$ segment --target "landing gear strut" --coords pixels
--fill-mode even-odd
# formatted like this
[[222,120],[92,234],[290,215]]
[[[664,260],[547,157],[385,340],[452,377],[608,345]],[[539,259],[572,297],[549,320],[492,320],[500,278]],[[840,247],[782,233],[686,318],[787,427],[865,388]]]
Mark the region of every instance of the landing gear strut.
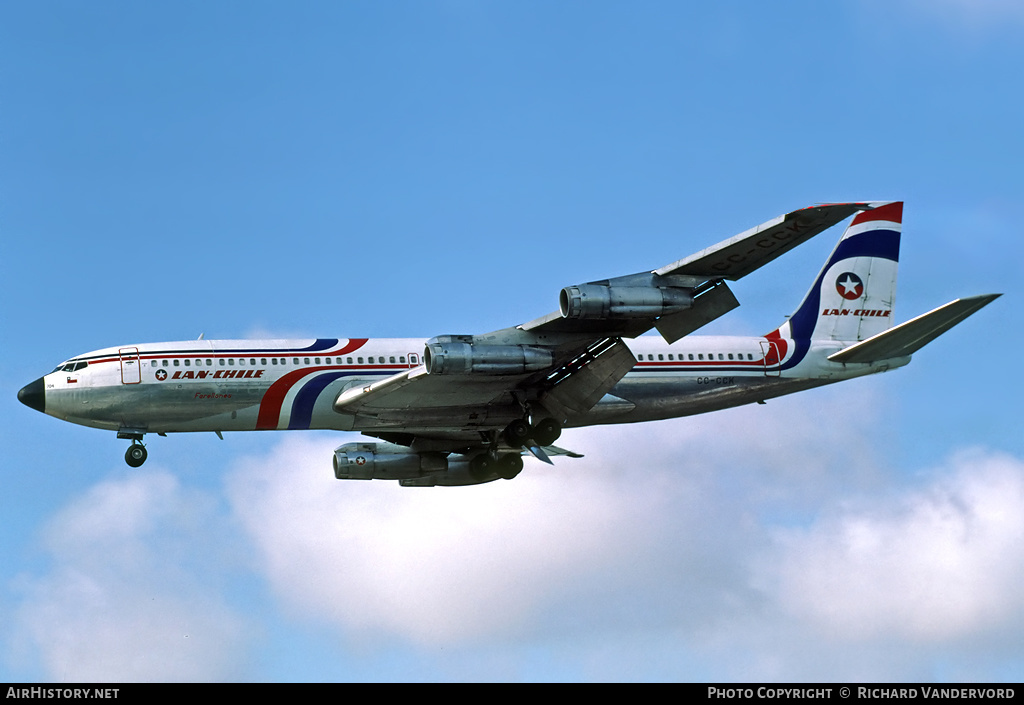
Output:
[[132,444],[125,453],[125,462],[131,467],[136,468],[141,466],[146,460],[148,456],[147,450],[140,442],[133,440]]

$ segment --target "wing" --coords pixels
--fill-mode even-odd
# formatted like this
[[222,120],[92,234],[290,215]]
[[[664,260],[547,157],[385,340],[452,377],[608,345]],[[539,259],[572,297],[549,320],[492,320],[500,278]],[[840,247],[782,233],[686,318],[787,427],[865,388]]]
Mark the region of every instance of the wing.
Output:
[[420,450],[464,451],[495,443],[498,433],[516,418],[549,416],[563,422],[595,406],[637,362],[621,338],[633,338],[655,328],[670,344],[740,305],[724,281],[739,279],[860,210],[874,207],[869,203],[846,203],[815,206],[783,215],[686,258],[651,271],[566,287],[559,294],[559,310],[524,324],[481,335],[445,335],[429,340],[422,366],[370,384],[357,383],[341,392],[333,404],[336,413],[354,416],[352,427],[371,435]]

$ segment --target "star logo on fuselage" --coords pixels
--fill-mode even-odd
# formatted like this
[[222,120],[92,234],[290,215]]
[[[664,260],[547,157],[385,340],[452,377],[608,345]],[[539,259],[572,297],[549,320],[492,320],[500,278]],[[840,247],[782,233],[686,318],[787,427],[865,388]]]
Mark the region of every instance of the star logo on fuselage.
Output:
[[159,381],[163,381],[167,378],[167,374],[168,374],[166,370],[160,369],[155,374],[156,379]]
[[864,292],[864,286],[860,277],[853,273],[847,272],[840,275],[836,281],[836,290],[845,300],[854,300],[860,298]]

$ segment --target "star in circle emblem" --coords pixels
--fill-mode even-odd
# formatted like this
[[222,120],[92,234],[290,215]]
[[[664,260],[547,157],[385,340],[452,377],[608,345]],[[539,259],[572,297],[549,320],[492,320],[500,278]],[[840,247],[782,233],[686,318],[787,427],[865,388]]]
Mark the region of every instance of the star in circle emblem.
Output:
[[359,455],[356,459],[356,465],[361,466],[365,465],[366,461],[364,457]]
[[167,371],[160,368],[155,374],[156,379],[159,381],[164,381],[167,377]]
[[860,277],[853,273],[847,272],[840,275],[836,281],[836,290],[845,300],[854,300],[860,298],[864,292],[864,286]]

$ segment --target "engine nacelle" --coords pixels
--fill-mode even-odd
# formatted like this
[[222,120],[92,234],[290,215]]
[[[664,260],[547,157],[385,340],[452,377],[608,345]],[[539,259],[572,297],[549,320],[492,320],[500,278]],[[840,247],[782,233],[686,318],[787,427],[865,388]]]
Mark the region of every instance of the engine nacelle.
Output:
[[359,479],[363,480],[380,479],[398,480],[424,477],[433,473],[445,473],[448,469],[447,457],[440,453],[418,453],[406,448],[389,444],[363,443],[349,443],[335,449],[333,461],[335,477],[339,479]]
[[474,470],[468,457],[455,455],[452,461],[443,453],[427,452],[418,453],[408,448],[388,443],[349,443],[335,449],[333,460],[335,477],[340,480],[346,479],[367,480],[398,480],[402,486],[419,487],[474,485],[514,476],[518,471],[508,474],[507,469],[496,463],[484,470]]
[[554,365],[554,356],[551,350],[542,347],[522,345],[492,345],[473,343],[470,336],[439,336],[428,341],[425,348],[423,358],[428,374],[450,374],[509,375],[540,371]]
[[688,309],[693,305],[692,290],[683,288],[644,286],[610,286],[587,284],[562,288],[559,297],[559,306],[562,317],[572,319],[646,318],[664,316]]

